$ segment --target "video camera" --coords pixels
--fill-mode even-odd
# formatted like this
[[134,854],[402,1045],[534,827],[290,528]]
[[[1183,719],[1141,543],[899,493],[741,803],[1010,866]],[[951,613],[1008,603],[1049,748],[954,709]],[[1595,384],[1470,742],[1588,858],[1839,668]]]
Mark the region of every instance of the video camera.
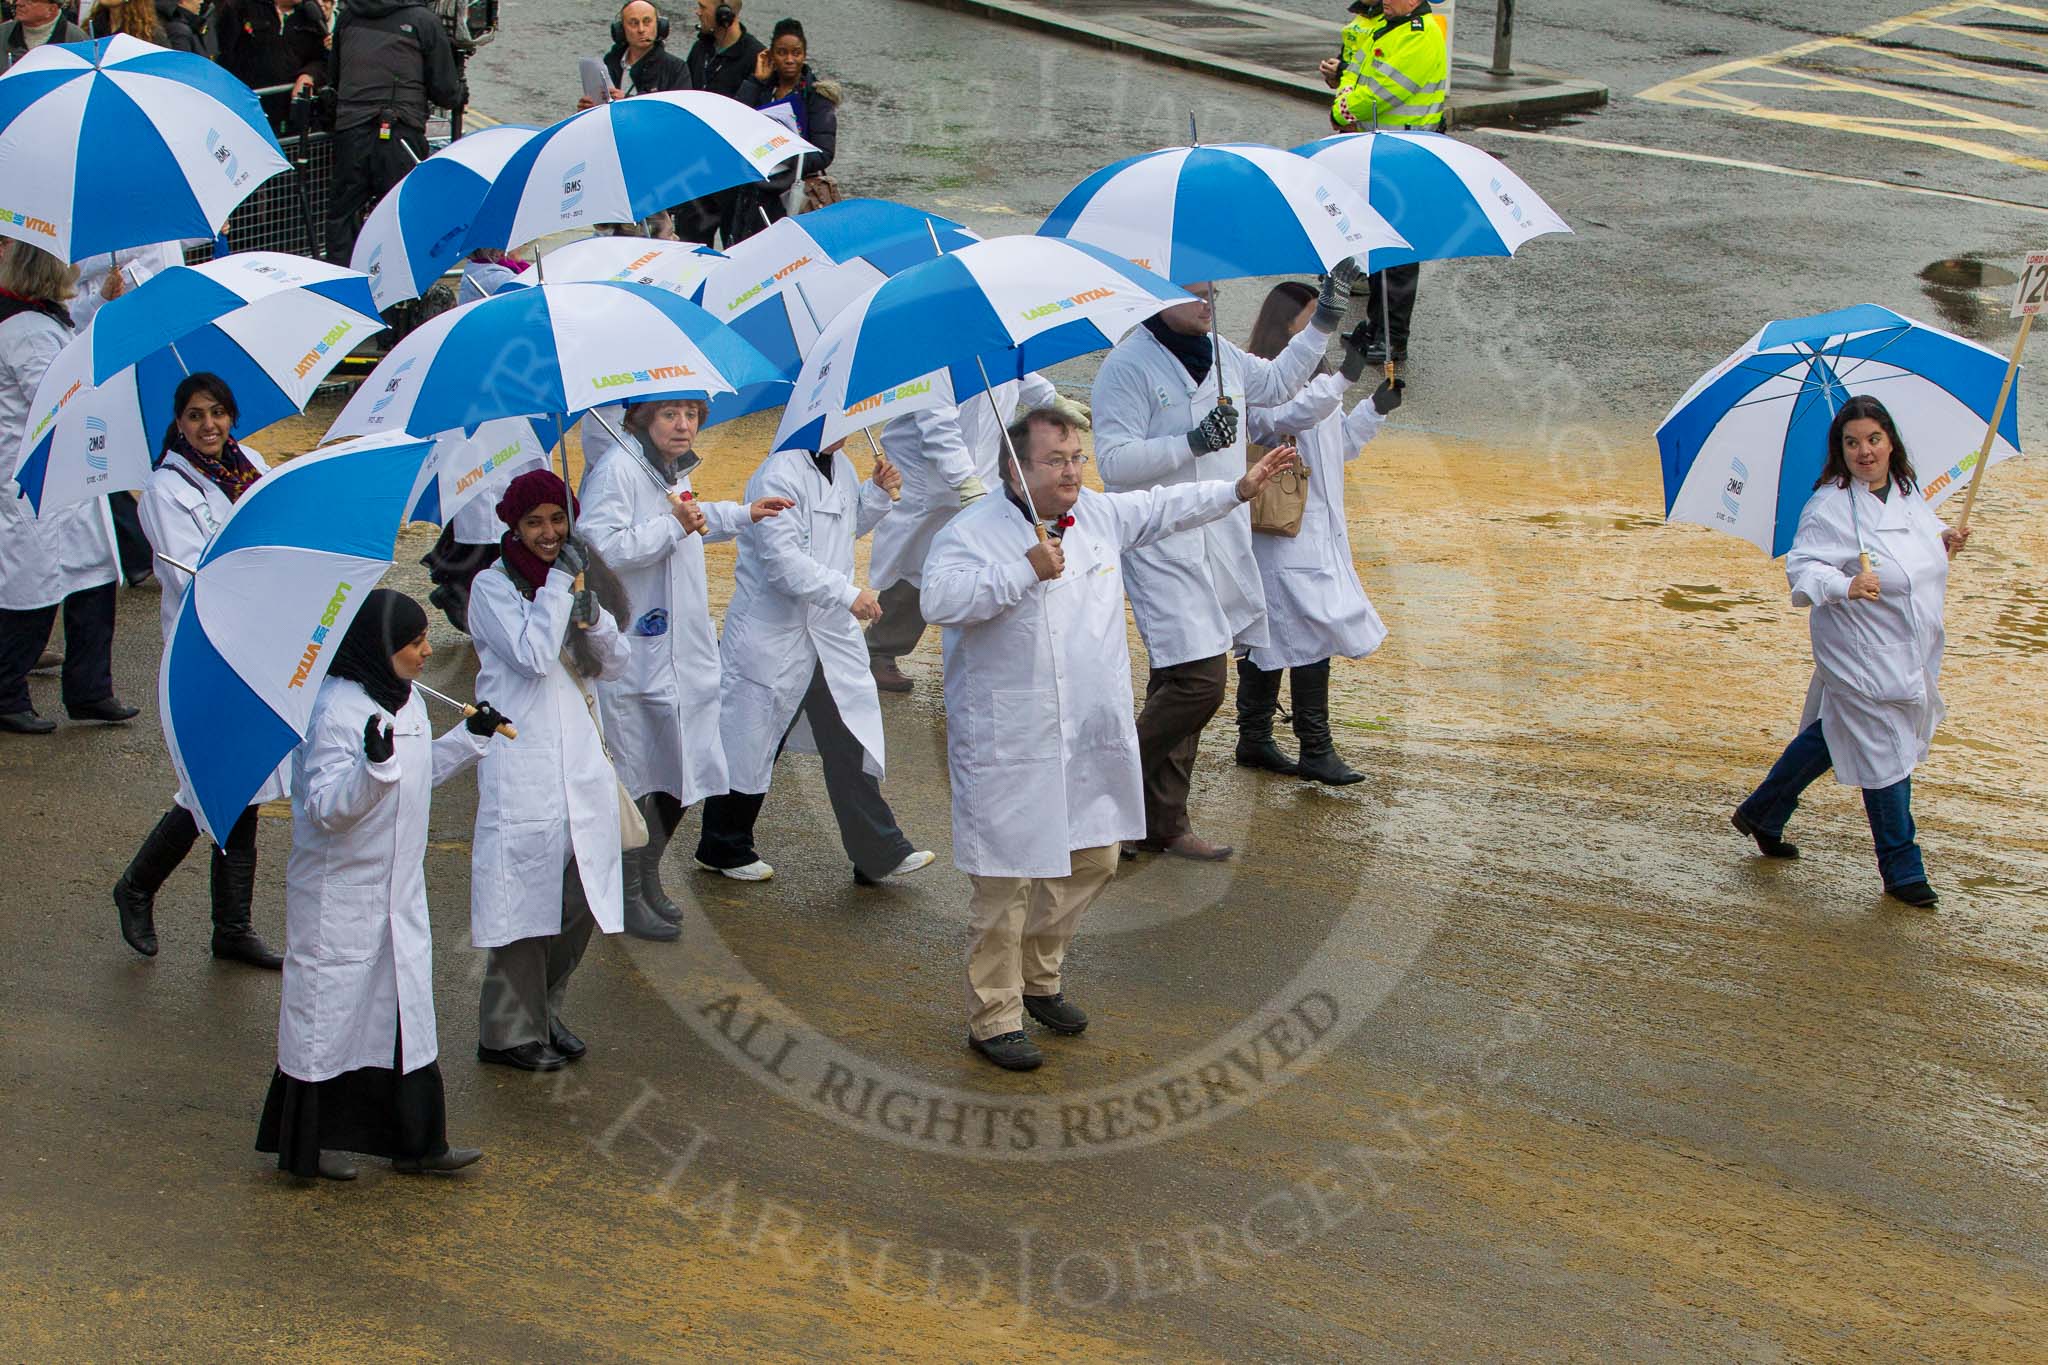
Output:
[[489,42],[499,26],[499,0],[435,0],[434,8],[445,29],[458,56],[466,58],[479,47]]

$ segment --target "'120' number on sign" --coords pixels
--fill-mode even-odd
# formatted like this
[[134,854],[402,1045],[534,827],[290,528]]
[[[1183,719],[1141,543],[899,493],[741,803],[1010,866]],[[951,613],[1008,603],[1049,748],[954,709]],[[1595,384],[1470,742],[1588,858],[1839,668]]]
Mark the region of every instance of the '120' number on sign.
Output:
[[2020,280],[2012,316],[2016,318],[2039,314],[2048,303],[2048,251],[2029,253]]

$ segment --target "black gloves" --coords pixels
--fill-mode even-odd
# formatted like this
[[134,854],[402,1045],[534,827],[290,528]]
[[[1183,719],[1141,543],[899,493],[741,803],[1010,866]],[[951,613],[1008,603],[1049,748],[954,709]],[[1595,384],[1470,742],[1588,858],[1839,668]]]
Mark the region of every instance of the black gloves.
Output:
[[563,544],[554,565],[574,577],[583,574],[589,562],[587,551],[575,537],[571,536]]
[[1233,406],[1227,403],[1219,403],[1186,438],[1193,453],[1198,456],[1226,448],[1236,443],[1239,427],[1239,415]]
[[389,760],[395,752],[394,731],[392,726],[374,713],[366,722],[363,743],[364,752],[369,762],[375,764]]
[[487,702],[480,701],[476,704],[474,712],[465,719],[465,727],[472,735],[487,738],[495,734],[498,729],[508,723],[507,718]]
[[1339,370],[1347,385],[1358,382],[1369,365],[1365,347],[1359,344],[1354,336],[1347,335],[1341,340],[1342,358]]
[[1401,379],[1385,380],[1375,389],[1370,400],[1376,412],[1383,417],[1400,407],[1404,399],[1405,380]]

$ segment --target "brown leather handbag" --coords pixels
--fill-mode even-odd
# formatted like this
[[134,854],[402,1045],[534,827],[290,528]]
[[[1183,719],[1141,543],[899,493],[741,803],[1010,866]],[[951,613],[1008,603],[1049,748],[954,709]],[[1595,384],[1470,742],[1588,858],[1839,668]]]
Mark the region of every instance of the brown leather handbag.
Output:
[[[1292,538],[1297,537],[1301,529],[1308,495],[1310,471],[1303,462],[1296,468],[1283,471],[1268,481],[1251,502],[1251,524],[1253,532]],[[1246,469],[1251,470],[1268,452],[1268,447],[1248,442]]]

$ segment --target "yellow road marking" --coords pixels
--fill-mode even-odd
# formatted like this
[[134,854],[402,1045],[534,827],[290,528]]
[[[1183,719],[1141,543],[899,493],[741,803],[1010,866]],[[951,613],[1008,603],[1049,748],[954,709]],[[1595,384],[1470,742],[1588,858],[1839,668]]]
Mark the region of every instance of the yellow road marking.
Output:
[[[1987,11],[2048,24],[2048,8],[1996,0],[1955,0],[1883,22],[1851,35],[1811,40],[1759,57],[1731,60],[1651,87],[1639,97],[1655,102],[1727,112],[1768,120],[1922,144],[2031,169],[2048,171],[2048,157],[1982,140],[1987,133],[2034,144],[2048,142],[2048,127],[2000,117],[1923,92],[1894,88],[1834,72],[1791,65],[1823,53],[1836,62],[1845,57],[1859,62],[1847,70],[1876,76],[1910,74],[1914,68],[1943,79],[1975,82],[1989,94],[1995,90],[2031,97],[2048,84],[2048,77],[1980,67],[1956,56],[1877,46],[1877,41],[1916,27],[2028,51],[2048,50],[2012,37],[1948,22],[1960,15]],[[1825,101],[1883,100],[1924,113],[1928,118],[1903,118],[1780,107],[1742,93],[1753,90],[1779,90],[1814,96]]]

